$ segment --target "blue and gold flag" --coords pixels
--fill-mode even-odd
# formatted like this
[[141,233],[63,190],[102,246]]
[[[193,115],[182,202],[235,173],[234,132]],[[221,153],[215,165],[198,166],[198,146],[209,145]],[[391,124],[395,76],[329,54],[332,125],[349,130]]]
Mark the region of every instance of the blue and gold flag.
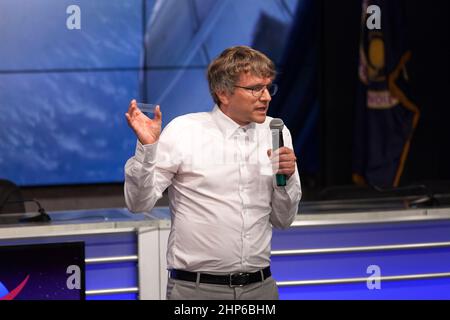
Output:
[[418,107],[410,100],[408,86],[407,63],[412,56],[407,46],[406,27],[403,16],[403,0],[362,0],[362,8],[361,31],[359,55],[358,99],[355,112],[355,121],[353,147],[353,182],[359,185],[368,185],[382,187],[395,187],[399,185],[401,177],[408,154],[412,136],[418,122],[420,114]]

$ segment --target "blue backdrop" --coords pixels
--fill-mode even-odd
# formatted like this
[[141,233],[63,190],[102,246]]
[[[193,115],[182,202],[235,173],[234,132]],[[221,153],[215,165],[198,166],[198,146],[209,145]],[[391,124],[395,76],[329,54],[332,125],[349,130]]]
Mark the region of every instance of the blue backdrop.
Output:
[[[134,98],[143,102],[161,104],[164,125],[177,116],[185,113],[211,110],[213,103],[209,94],[205,74],[208,63],[226,47],[241,44],[254,46],[263,51],[280,65],[297,9],[308,1],[300,0],[249,0],[243,1],[221,0],[138,0],[132,1],[107,0],[1,0],[0,6],[0,176],[23,186],[123,182],[123,165],[134,152],[136,140],[124,117],[130,100]],[[69,29],[66,24],[72,13],[65,13],[70,4],[80,7],[80,29]]]

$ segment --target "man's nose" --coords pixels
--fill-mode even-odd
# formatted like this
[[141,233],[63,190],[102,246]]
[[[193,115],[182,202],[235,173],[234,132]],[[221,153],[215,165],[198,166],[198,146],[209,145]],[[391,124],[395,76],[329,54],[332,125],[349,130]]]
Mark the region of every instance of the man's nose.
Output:
[[265,101],[271,101],[272,98],[267,87],[266,86],[263,90],[262,94],[261,95],[260,100]]

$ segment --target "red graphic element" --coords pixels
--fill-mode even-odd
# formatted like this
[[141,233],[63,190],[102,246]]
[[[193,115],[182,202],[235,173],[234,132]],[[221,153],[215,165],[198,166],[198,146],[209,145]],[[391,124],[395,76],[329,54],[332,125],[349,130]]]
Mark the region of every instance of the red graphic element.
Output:
[[0,300],[13,300],[22,290],[26,284],[29,278],[29,275],[27,275],[27,277],[14,289],[9,292],[9,293],[2,297],[0,297]]

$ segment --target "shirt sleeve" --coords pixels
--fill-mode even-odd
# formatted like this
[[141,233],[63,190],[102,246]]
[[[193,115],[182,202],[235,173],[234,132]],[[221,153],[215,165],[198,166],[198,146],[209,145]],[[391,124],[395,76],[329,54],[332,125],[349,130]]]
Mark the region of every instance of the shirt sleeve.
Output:
[[172,182],[173,177],[176,173],[181,162],[181,158],[178,155],[176,139],[178,130],[170,122],[162,132],[158,142],[153,144],[143,145],[138,141],[136,146],[135,155],[128,160],[125,165],[125,178],[124,189],[125,201],[128,209],[132,212],[147,212],[151,210],[164,191]]
[[[272,194],[272,213],[271,211],[270,221],[275,228],[288,228],[295,219],[298,210],[298,206],[302,195],[300,179],[297,167],[296,165],[294,174],[288,179],[287,178],[286,186],[277,186],[275,175],[273,181],[273,186],[274,190]],[[292,140],[289,130],[285,127],[283,131],[283,137],[286,147],[293,149]]]

